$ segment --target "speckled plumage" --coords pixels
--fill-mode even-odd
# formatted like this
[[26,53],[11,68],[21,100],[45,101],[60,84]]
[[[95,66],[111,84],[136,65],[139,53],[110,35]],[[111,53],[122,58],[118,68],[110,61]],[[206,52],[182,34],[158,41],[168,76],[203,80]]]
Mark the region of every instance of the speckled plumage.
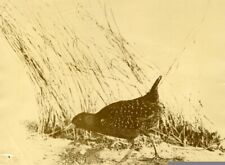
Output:
[[158,89],[158,85],[161,79],[161,75],[155,82],[152,87],[150,91],[145,95],[135,99],[119,101],[111,104],[103,108],[95,114],[87,113],[84,112],[79,114],[73,118],[72,122],[76,127],[96,132],[103,134],[125,139],[132,140],[140,134],[142,130],[147,130],[155,126],[159,122],[160,115],[163,111],[163,105],[159,102]]

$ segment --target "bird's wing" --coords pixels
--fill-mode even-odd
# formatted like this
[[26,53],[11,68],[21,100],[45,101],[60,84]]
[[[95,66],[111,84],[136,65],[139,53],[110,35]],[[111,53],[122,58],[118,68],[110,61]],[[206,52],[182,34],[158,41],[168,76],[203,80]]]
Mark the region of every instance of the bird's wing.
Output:
[[159,103],[153,103],[146,101],[144,101],[139,99],[136,99],[132,100],[120,101],[109,105],[105,107],[96,114],[98,117],[101,125],[107,128],[119,128],[136,129],[140,127],[143,123],[149,125],[149,126],[153,124],[158,121],[159,115],[160,117],[161,108]]
[[139,112],[132,109],[132,104],[128,101],[121,101],[109,105],[104,108],[99,112],[97,114],[100,119],[101,125],[108,128],[123,128],[134,129],[139,127],[139,123],[137,119],[138,119],[137,117]]

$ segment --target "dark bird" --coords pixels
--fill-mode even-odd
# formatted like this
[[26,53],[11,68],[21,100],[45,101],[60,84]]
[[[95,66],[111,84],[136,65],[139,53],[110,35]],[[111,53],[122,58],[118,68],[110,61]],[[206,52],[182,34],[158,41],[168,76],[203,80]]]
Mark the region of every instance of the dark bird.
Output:
[[[132,144],[131,149],[134,143],[134,139],[141,134],[149,136],[149,130],[157,125],[160,119],[161,114],[164,110],[163,104],[159,102],[158,85],[162,77],[160,75],[153,85],[151,89],[146,95],[136,98],[137,99],[119,101],[108,105],[103,108],[98,112],[96,114],[83,112],[77,115],[72,119],[72,124],[76,127],[74,128],[79,128],[87,130],[96,132],[102,134],[120,138],[127,139]],[[155,152],[155,156],[158,157],[158,152],[157,154],[156,148],[153,141],[152,141]]]

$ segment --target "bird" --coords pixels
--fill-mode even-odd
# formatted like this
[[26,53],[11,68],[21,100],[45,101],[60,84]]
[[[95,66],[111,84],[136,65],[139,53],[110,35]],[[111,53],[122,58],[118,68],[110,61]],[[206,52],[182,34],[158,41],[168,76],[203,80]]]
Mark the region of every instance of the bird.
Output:
[[[156,80],[153,85],[149,92],[144,95],[134,99],[128,100],[123,100],[112,103],[104,107],[96,113],[82,112],[73,117],[71,124],[76,128],[83,129],[88,131],[92,131],[98,133],[119,138],[126,139],[131,143],[131,150],[134,146],[134,139],[140,135],[145,135],[151,137],[149,134],[149,130],[157,125],[160,120],[161,113],[163,113],[165,107],[159,100],[158,87],[159,83],[162,78],[161,74]],[[154,142],[151,138],[155,153],[155,158],[159,158]]]

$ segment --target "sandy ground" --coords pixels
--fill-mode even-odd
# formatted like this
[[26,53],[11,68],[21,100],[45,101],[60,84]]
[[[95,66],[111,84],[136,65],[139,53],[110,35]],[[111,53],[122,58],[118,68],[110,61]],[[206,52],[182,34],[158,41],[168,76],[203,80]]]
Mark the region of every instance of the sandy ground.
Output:
[[[128,149],[116,150],[112,150],[105,148],[99,150],[88,145],[80,144],[72,144],[70,140],[60,139],[55,139],[42,135],[35,133],[29,132],[26,130],[24,122],[19,122],[15,120],[7,124],[2,128],[1,126],[0,160],[0,164],[9,165],[15,165],[13,164],[22,165],[57,165],[89,164],[117,164],[124,156],[129,150]],[[120,164],[153,164],[157,162],[161,164],[165,164],[169,161],[175,160],[190,161],[225,161],[225,153],[218,151],[208,151],[201,148],[189,147],[181,147],[170,145],[165,143],[161,143],[156,146],[160,155],[164,159],[156,160],[145,159],[154,157],[154,151],[152,147],[144,147],[137,151],[134,150],[126,161]]]
[[58,155],[68,143],[68,141],[67,140],[57,139],[45,138],[44,136],[38,135],[37,134],[33,135],[25,131],[25,127],[21,124],[21,125],[15,122],[16,123],[10,123],[14,125],[8,125],[12,128],[8,129],[1,129],[1,137],[0,160],[0,164],[11,165],[17,164],[20,165],[49,165],[55,165],[58,160]]

